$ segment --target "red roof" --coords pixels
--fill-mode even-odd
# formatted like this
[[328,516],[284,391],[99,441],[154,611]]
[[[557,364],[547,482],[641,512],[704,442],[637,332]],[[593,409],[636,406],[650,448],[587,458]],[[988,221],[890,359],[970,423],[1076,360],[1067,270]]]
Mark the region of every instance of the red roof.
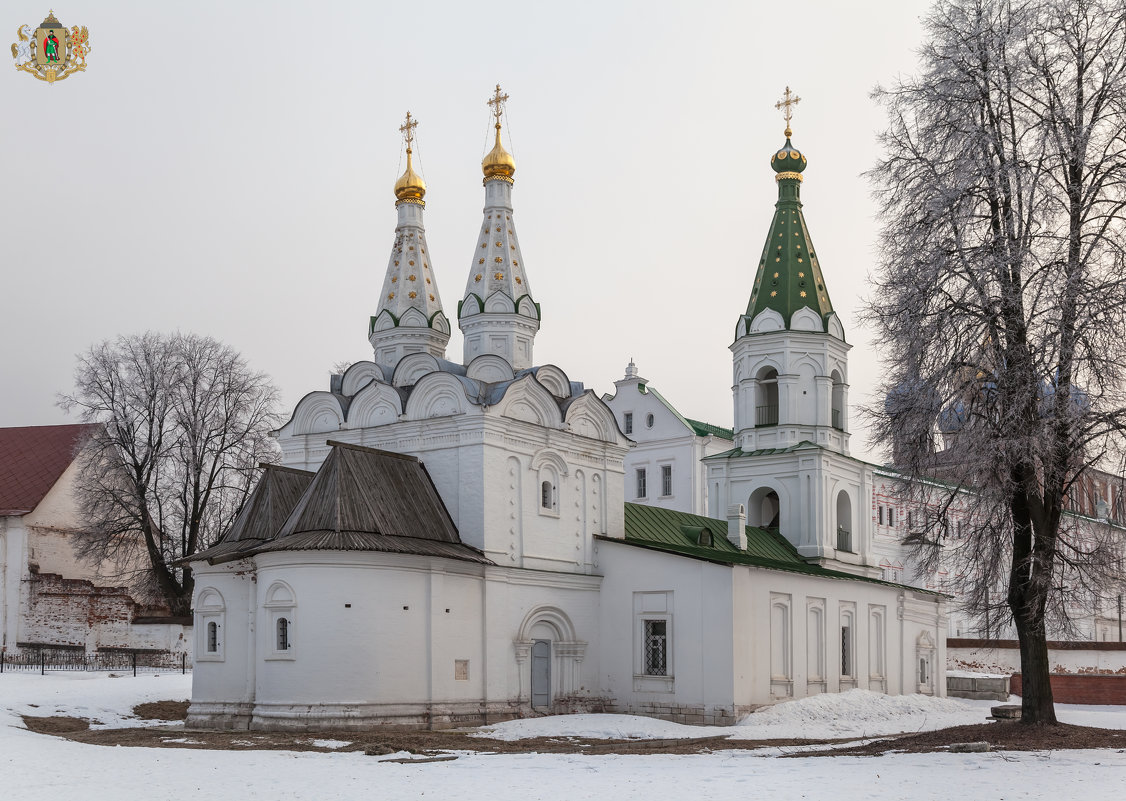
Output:
[[95,425],[91,424],[0,428],[0,515],[22,515],[34,510],[73,460],[80,442]]

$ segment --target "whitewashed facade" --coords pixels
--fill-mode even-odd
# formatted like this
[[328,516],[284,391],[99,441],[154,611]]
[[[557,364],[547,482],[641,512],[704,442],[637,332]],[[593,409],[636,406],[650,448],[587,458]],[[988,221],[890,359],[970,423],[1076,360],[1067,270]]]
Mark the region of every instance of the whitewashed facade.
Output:
[[[796,358],[792,394],[798,409],[784,418],[794,445],[782,458],[762,460],[712,432],[702,435],[632,371],[605,402],[554,365],[535,366],[531,354],[541,318],[516,237],[511,193],[514,164],[501,145],[498,117],[496,146],[484,161],[486,205],[457,319],[466,342],[461,362],[445,359],[444,314],[425,245],[422,211],[425,186],[409,165],[396,187],[400,222],[371,331],[375,361],[354,364],[326,390],[305,395],[278,436],[285,466],[315,472],[277,537],[218,546],[195,561],[197,661],[189,723],[215,727],[287,728],[458,725],[546,711],[623,710],[693,722],[730,722],[758,704],[852,687],[942,694],[943,596],[872,580],[871,535],[850,521],[856,544],[846,555],[836,548],[837,500],[844,491],[858,510],[871,492],[871,474],[847,456],[847,431],[831,425],[830,406],[841,408],[846,347],[839,329],[744,333],[736,364],[758,357],[782,368],[798,346],[821,353],[811,379],[819,394],[814,405],[796,401],[810,363]],[[358,460],[386,460],[399,453],[418,461],[456,532],[456,554],[316,546],[281,548],[315,498],[352,480],[334,473],[349,448]],[[746,446],[771,435],[743,422],[738,404],[754,384],[736,387],[737,445]],[[789,543],[768,526],[764,486],[776,490]],[[656,497],[627,490],[641,464],[654,469]],[[380,543],[385,531],[349,532],[342,523],[332,536]],[[379,495],[379,487],[350,486],[352,496]],[[754,502],[759,527],[747,527],[747,505]],[[796,435],[807,431],[816,443],[811,454]],[[629,430],[652,432],[636,449]]]

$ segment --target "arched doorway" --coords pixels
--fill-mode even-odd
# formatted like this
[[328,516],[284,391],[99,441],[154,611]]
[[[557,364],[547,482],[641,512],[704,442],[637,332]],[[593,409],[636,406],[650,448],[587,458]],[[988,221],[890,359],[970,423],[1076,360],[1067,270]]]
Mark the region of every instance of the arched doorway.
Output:
[[838,493],[836,505],[837,537],[836,550],[852,553],[856,552],[853,540],[854,527],[852,517],[851,500],[846,490],[842,490]]
[[758,372],[757,379],[758,389],[755,414],[755,427],[777,425],[779,420],[779,408],[778,375],[777,370],[772,367],[764,367]]
[[751,494],[747,504],[747,525],[763,528],[778,528],[780,524],[780,500],[776,491],[769,487],[760,487]]

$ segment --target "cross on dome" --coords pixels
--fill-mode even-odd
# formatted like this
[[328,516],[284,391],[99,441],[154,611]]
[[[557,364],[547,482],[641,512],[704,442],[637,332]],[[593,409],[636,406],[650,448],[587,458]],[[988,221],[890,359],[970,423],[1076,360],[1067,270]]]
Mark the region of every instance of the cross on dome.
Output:
[[414,140],[414,129],[418,124],[417,120],[413,119],[409,109],[406,113],[406,119],[404,125],[400,126],[399,131],[403,133],[405,142],[409,151]]
[[775,108],[782,111],[786,122],[785,136],[789,137],[793,135],[790,124],[792,117],[792,107],[801,101],[801,98],[792,94],[790,87],[785,88],[784,98],[775,104]]
[[500,120],[503,113],[505,103],[509,98],[508,94],[502,94],[500,85],[498,83],[495,88],[495,93],[493,97],[487,101],[487,105],[491,107],[496,121],[496,125],[499,130],[500,127]]

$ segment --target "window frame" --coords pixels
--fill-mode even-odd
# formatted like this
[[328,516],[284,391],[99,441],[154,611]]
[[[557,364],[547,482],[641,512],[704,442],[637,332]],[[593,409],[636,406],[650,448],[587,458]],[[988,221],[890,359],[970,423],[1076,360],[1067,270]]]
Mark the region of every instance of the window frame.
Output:
[[[634,593],[634,641],[633,690],[640,692],[673,692],[675,683],[673,591],[639,591]],[[647,652],[653,625],[659,623],[664,625],[663,643],[664,673],[647,673]]]
[[[266,636],[269,638],[263,652],[267,661],[294,661],[297,657],[295,634],[297,605],[295,592],[286,582],[278,580],[271,583],[265,594],[264,608],[268,622]],[[285,620],[287,649],[279,649],[279,628],[283,619]]]
[[647,467],[640,467],[635,469],[635,496],[637,500],[648,500],[647,489]]
[[623,433],[627,435],[632,435],[634,430],[633,419],[633,411],[623,413]]
[[[198,605],[195,610],[196,642],[195,657],[196,661],[205,661],[221,662],[225,661],[225,602],[220,592],[212,586],[200,591]],[[210,633],[214,630],[214,649],[211,648],[212,640]]]
[[671,498],[674,496],[673,487],[673,465],[670,463],[660,464],[661,478],[661,498]]

